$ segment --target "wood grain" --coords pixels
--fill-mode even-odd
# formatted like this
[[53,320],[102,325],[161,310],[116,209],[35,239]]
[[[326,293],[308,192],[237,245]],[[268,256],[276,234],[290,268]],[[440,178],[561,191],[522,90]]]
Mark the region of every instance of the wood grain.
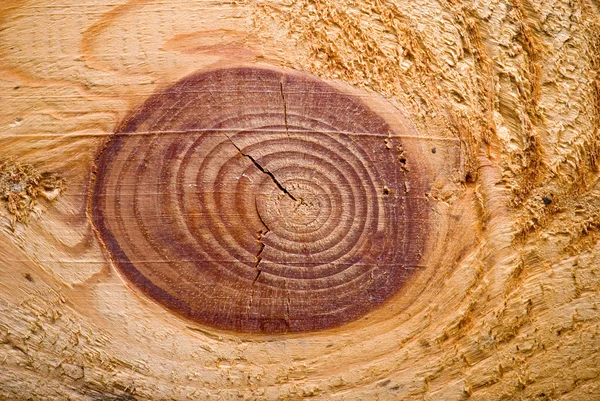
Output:
[[[219,1],[87,0],[60,3],[37,0],[14,0],[0,4],[0,162],[4,171],[49,174],[65,182],[63,187],[40,192],[35,180],[23,179],[38,195],[25,220],[16,218],[5,195],[0,200],[0,400],[275,400],[279,399],[402,400],[596,400],[600,398],[600,332],[598,302],[600,291],[600,185],[599,6],[594,0],[568,1],[340,1],[320,0],[223,2]],[[247,244],[225,257],[238,260],[244,289],[252,286],[263,289],[283,259],[274,242],[302,218],[275,219],[277,207],[291,217],[296,201],[327,187],[349,201],[349,187],[324,183],[356,178],[345,166],[364,167],[373,187],[352,186],[355,205],[380,206],[377,231],[368,212],[369,235],[342,237],[380,244],[380,250],[405,258],[399,248],[372,234],[388,228],[391,236],[402,236],[410,210],[391,215],[409,192],[426,199],[426,236],[419,244],[418,268],[379,295],[380,303],[355,306],[360,297],[334,300],[356,308],[354,317],[321,324],[297,313],[294,327],[225,326],[182,316],[138,288],[112,254],[92,212],[98,178],[115,179],[103,163],[117,171],[126,159],[107,159],[112,146],[137,138],[143,151],[129,161],[135,164],[172,146],[174,158],[162,157],[134,182],[146,198],[147,221],[166,227],[167,202],[154,202],[164,215],[149,207],[150,194],[171,196],[169,191],[142,191],[141,182],[177,186],[177,180],[159,180],[160,172],[185,175],[179,182],[199,186],[197,172],[211,173],[208,184],[179,191],[189,212],[215,220],[192,220],[196,226],[181,233],[183,242],[201,232],[200,221],[214,225],[205,243]],[[167,136],[135,133],[170,127],[159,115],[139,113],[151,98],[168,105],[168,91],[193,78],[240,68],[275,75],[259,81],[273,88],[263,100],[243,102],[217,94],[216,99],[230,105],[211,114],[216,120],[240,108],[273,109],[266,124],[255,121],[228,139],[195,131]],[[290,116],[321,117],[326,125],[345,118],[346,113],[309,103],[306,111],[293,109],[323,91],[330,104],[351,104],[358,121],[378,122],[364,131],[343,121],[327,141],[306,147],[306,132],[290,132],[291,123],[307,130],[307,121]],[[179,168],[184,159],[177,147],[190,148],[188,141],[162,142],[190,137],[222,141],[223,154],[206,170],[195,166],[206,160],[201,149],[187,161],[189,170]],[[293,157],[268,157],[288,146],[282,137],[287,113],[291,152],[305,153],[321,174],[301,186]],[[0,192],[25,203],[30,201],[8,180]],[[193,111],[203,126],[208,117],[194,102],[173,108]],[[342,132],[375,132],[388,126],[391,140]],[[233,169],[261,182],[253,189],[247,179],[234,180]],[[174,122],[193,125],[194,118],[181,114]],[[310,309],[314,294],[295,299]],[[126,230],[107,226],[118,242]],[[235,190],[240,202],[217,197]],[[277,303],[277,318],[286,320],[285,307]],[[257,125],[271,127],[265,132],[251,132]],[[305,218],[317,210],[299,208]],[[267,147],[265,134],[279,145]],[[369,260],[379,254],[356,253]],[[185,252],[168,245],[164,252]]]
[[91,203],[91,217],[116,266],[136,287],[176,312],[198,322],[234,331],[267,333],[312,331],[336,326],[358,318],[391,298],[419,267],[428,231],[427,173],[418,155],[403,155],[402,136],[415,136],[415,130],[393,133],[389,125],[360,102],[311,77],[265,69],[249,68],[229,68],[192,75],[150,98],[129,117],[106,146],[97,163]]

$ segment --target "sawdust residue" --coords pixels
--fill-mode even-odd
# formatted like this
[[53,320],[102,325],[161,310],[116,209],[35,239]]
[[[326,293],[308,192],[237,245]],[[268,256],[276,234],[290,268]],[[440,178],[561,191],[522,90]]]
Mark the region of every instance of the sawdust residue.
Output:
[[40,171],[30,164],[22,164],[12,159],[5,161],[0,161],[0,200],[4,205],[10,216],[11,227],[14,227],[17,222],[26,223],[29,221],[31,215],[39,213],[39,198],[52,201],[59,197],[63,191],[65,186],[64,179],[53,173]]
[[[419,131],[459,139],[462,151],[461,173],[464,180],[470,182],[476,179],[478,172],[478,156],[482,145],[494,138],[491,63],[485,49],[484,39],[477,28],[476,15],[467,10],[457,11],[457,15],[441,24],[438,20],[432,21],[430,13],[418,14],[418,7],[403,7],[394,3],[363,0],[356,2],[337,2],[300,0],[284,3],[273,0],[255,6],[254,21],[257,35],[263,35],[265,41],[275,41],[281,49],[290,45],[295,51],[285,52],[281,64],[309,72],[325,79],[341,80],[355,86],[373,90],[402,105]],[[430,12],[443,18],[447,15],[440,5]],[[442,46],[434,38],[438,38],[446,45]]]

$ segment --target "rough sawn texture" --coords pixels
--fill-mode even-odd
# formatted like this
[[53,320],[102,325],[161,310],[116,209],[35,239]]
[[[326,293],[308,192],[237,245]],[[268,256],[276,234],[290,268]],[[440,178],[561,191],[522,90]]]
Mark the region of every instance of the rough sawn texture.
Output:
[[[28,223],[20,222],[0,204],[0,400],[191,400],[206,399],[435,400],[600,400],[600,333],[598,303],[600,292],[600,192],[598,167],[600,114],[598,1],[566,1],[321,1],[258,2],[106,1],[52,2],[20,0],[0,4],[0,163],[11,161],[59,176],[66,185],[58,198],[40,202]],[[404,287],[380,307],[347,324],[319,332],[267,335],[230,333],[184,319],[138,293],[115,269],[94,230],[87,206],[98,154],[126,117],[153,95],[195,72],[232,67],[257,67],[313,75],[364,103],[396,132],[416,131],[401,138],[407,162],[417,160],[427,177],[430,228],[419,268]]]

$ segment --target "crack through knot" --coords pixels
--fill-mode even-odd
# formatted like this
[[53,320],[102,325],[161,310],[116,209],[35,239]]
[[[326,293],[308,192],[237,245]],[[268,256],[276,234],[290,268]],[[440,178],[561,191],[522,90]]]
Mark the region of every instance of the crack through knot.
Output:
[[232,144],[239,152],[243,156],[251,160],[255,167],[259,169],[263,173],[269,176],[271,179],[280,190],[294,201],[297,202],[298,200],[278,181],[272,172],[267,169],[263,167],[257,162],[255,158],[248,154],[243,152],[240,147],[237,146],[230,137],[226,135],[226,136]]

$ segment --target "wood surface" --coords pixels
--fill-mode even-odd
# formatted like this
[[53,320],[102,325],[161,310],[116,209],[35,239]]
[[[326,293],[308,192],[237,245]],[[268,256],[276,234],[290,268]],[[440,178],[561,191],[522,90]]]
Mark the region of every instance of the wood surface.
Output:
[[[600,192],[598,159],[600,155],[600,5],[595,1],[324,1],[98,1],[63,2],[7,0],[0,7],[0,400],[296,400],[600,400]],[[307,234],[321,217],[317,238]]]
[[420,266],[428,230],[427,173],[423,161],[415,159],[409,172],[407,153],[414,153],[401,145],[402,137],[416,135],[408,126],[398,133],[357,99],[309,77],[260,68],[220,69],[193,75],[151,97],[125,121],[99,155],[90,200],[91,220],[115,265],[134,286],[173,311],[198,322],[233,331],[264,333],[282,333],[316,331],[350,322],[383,304],[398,292]]

